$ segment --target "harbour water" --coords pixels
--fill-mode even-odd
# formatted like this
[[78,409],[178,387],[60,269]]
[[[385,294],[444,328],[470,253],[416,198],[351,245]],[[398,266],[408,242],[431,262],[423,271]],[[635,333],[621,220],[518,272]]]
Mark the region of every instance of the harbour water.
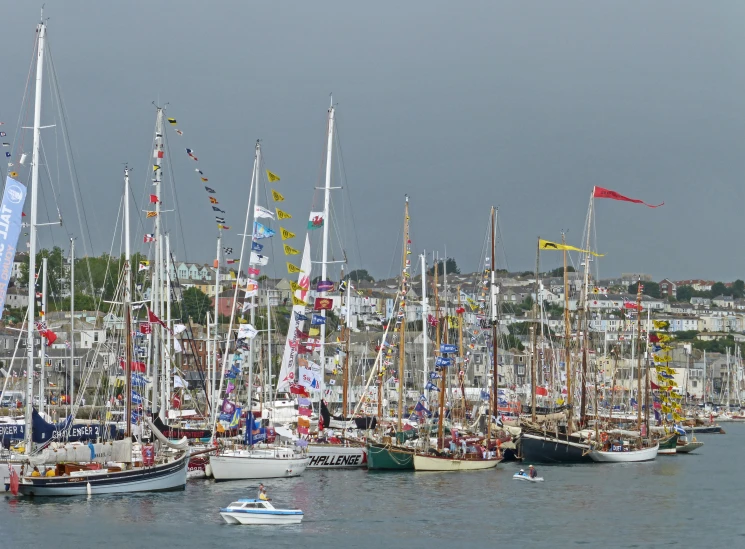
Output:
[[323,547],[327,548],[434,547],[598,547],[745,546],[745,525],[740,519],[745,477],[739,469],[745,438],[745,425],[725,424],[727,435],[701,435],[705,445],[697,454],[658,457],[655,462],[609,465],[539,466],[539,474],[547,480],[536,485],[511,480],[512,474],[522,466],[514,463],[501,465],[497,471],[466,473],[437,473],[345,471],[306,471],[302,477],[265,482],[276,506],[302,508],[306,515],[303,524],[280,527],[227,526],[218,514],[219,508],[240,497],[256,497],[256,482],[189,481],[186,492],[83,498],[20,500],[7,496],[0,504],[0,547],[53,547],[57,549],[95,547],[110,549],[140,547]]

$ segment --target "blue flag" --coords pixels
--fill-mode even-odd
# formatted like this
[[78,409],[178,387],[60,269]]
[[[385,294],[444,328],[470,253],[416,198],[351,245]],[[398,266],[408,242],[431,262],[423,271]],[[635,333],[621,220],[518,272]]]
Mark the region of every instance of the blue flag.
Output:
[[252,241],[252,243],[251,250],[258,253],[259,251],[260,253],[263,249],[264,245],[254,241]]
[[490,395],[488,391],[482,389],[480,392],[480,396],[481,400],[489,400]]
[[258,222],[254,222],[253,233],[253,239],[257,240],[260,239],[267,238],[271,237],[275,235],[275,231]]
[[431,380],[440,379],[441,377],[441,375],[435,372],[430,372],[429,375],[429,379]]
[[136,392],[132,392],[132,396],[131,397],[132,403],[137,404],[141,404],[143,401],[142,397]]
[[440,357],[436,357],[435,367],[436,366],[450,366],[454,363],[452,358]]
[[308,317],[300,313],[296,312],[295,311],[295,316],[297,321],[307,321],[308,319]]
[[432,390],[439,391],[439,388],[431,382],[428,382],[425,387],[425,390]]
[[[16,248],[21,227],[22,211],[26,196],[26,187],[8,175],[0,209],[0,264],[7,266],[12,266],[16,252]],[[0,317],[2,319],[8,287],[12,272],[12,268],[2,268],[0,272]]]
[[265,429],[260,427],[261,422],[254,420],[254,415],[249,411],[246,419],[244,443],[250,446],[266,440],[266,434]]
[[314,325],[321,325],[325,324],[326,320],[326,318],[325,317],[321,315],[313,314],[311,324]]
[[440,352],[443,353],[453,353],[458,352],[458,346],[454,344],[441,344],[440,347]]

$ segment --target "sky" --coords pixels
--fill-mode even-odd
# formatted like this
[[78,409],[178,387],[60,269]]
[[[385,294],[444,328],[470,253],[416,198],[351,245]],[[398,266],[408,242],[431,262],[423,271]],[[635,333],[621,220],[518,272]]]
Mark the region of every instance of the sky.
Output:
[[[66,167],[54,185],[43,179],[42,220],[55,209],[55,188],[66,226],[41,230],[41,246],[66,245],[72,235],[94,253],[121,250],[117,227],[124,161],[133,168],[135,250],[150,253],[141,236],[153,225],[140,218],[149,192],[155,103],[164,105],[185,135],[168,132],[168,168],[174,179],[164,194],[165,221],[178,260],[212,261],[217,233],[212,210],[194,168],[203,169],[227,214],[224,245],[238,249],[245,218],[255,141],[261,138],[264,164],[282,180],[261,188],[259,204],[274,208],[267,189],[275,188],[286,197],[279,206],[294,217],[282,225],[299,236],[286,242],[300,249],[309,210],[322,206],[313,188],[322,185],[328,94],[333,93],[339,133],[334,162],[334,183],[344,188],[333,192],[332,251],[338,261],[342,242],[351,269],[365,268],[378,279],[400,271],[404,196],[409,195],[413,258],[424,250],[454,257],[464,273],[481,268],[491,205],[499,207],[499,267],[515,270],[533,270],[537,237],[558,241],[566,230],[568,243],[579,246],[594,184],[664,207],[655,209],[611,200],[595,200],[596,249],[606,255],[596,263],[601,278],[632,271],[652,274],[655,278],[732,280],[745,277],[743,236],[745,106],[745,3],[734,1],[518,2],[490,0],[458,3],[429,0],[361,2],[249,2],[46,0],[49,44],[63,102],[90,242],[81,233]],[[30,150],[29,118],[20,116],[40,8],[29,1],[5,4],[0,116],[15,151]],[[62,133],[60,125],[43,131],[47,168],[56,175]],[[275,236],[267,249],[272,260],[265,274],[286,276],[280,240]],[[46,99],[42,124],[58,123],[51,94]],[[542,269],[561,266],[561,254],[541,253]],[[186,157],[185,147],[193,148],[199,162]],[[314,258],[319,254],[318,234],[314,234]]]

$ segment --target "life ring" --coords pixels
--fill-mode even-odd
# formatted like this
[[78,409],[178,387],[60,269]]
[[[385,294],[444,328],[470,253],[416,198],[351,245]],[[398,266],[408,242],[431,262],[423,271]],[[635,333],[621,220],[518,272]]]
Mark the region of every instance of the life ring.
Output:
[[605,432],[603,432],[600,437],[602,442],[604,443],[607,442],[608,438],[608,434]]

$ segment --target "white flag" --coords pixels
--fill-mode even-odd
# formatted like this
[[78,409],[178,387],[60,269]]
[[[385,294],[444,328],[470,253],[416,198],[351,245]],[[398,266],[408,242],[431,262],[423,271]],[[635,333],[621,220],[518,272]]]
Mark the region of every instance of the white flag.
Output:
[[256,204],[254,212],[254,216],[256,219],[263,218],[269,218],[274,220],[274,213],[271,211]]
[[268,264],[268,257],[251,251],[250,260],[250,264],[263,266]]
[[253,308],[257,308],[258,306],[257,304],[253,304],[247,301],[242,303],[242,313],[244,313],[249,310]]
[[182,352],[182,347],[179,340],[176,338],[173,339],[174,350],[174,354],[177,354]]
[[254,339],[258,332],[259,331],[250,324],[245,324],[240,326],[238,332],[237,339]]
[[174,375],[174,380],[173,384],[174,388],[187,388],[187,386],[185,382],[180,376],[176,375]]
[[182,324],[175,324],[173,327],[173,335],[177,335],[186,330],[186,326]]
[[258,283],[256,280],[248,278],[246,282],[245,298],[256,296],[258,295]]

